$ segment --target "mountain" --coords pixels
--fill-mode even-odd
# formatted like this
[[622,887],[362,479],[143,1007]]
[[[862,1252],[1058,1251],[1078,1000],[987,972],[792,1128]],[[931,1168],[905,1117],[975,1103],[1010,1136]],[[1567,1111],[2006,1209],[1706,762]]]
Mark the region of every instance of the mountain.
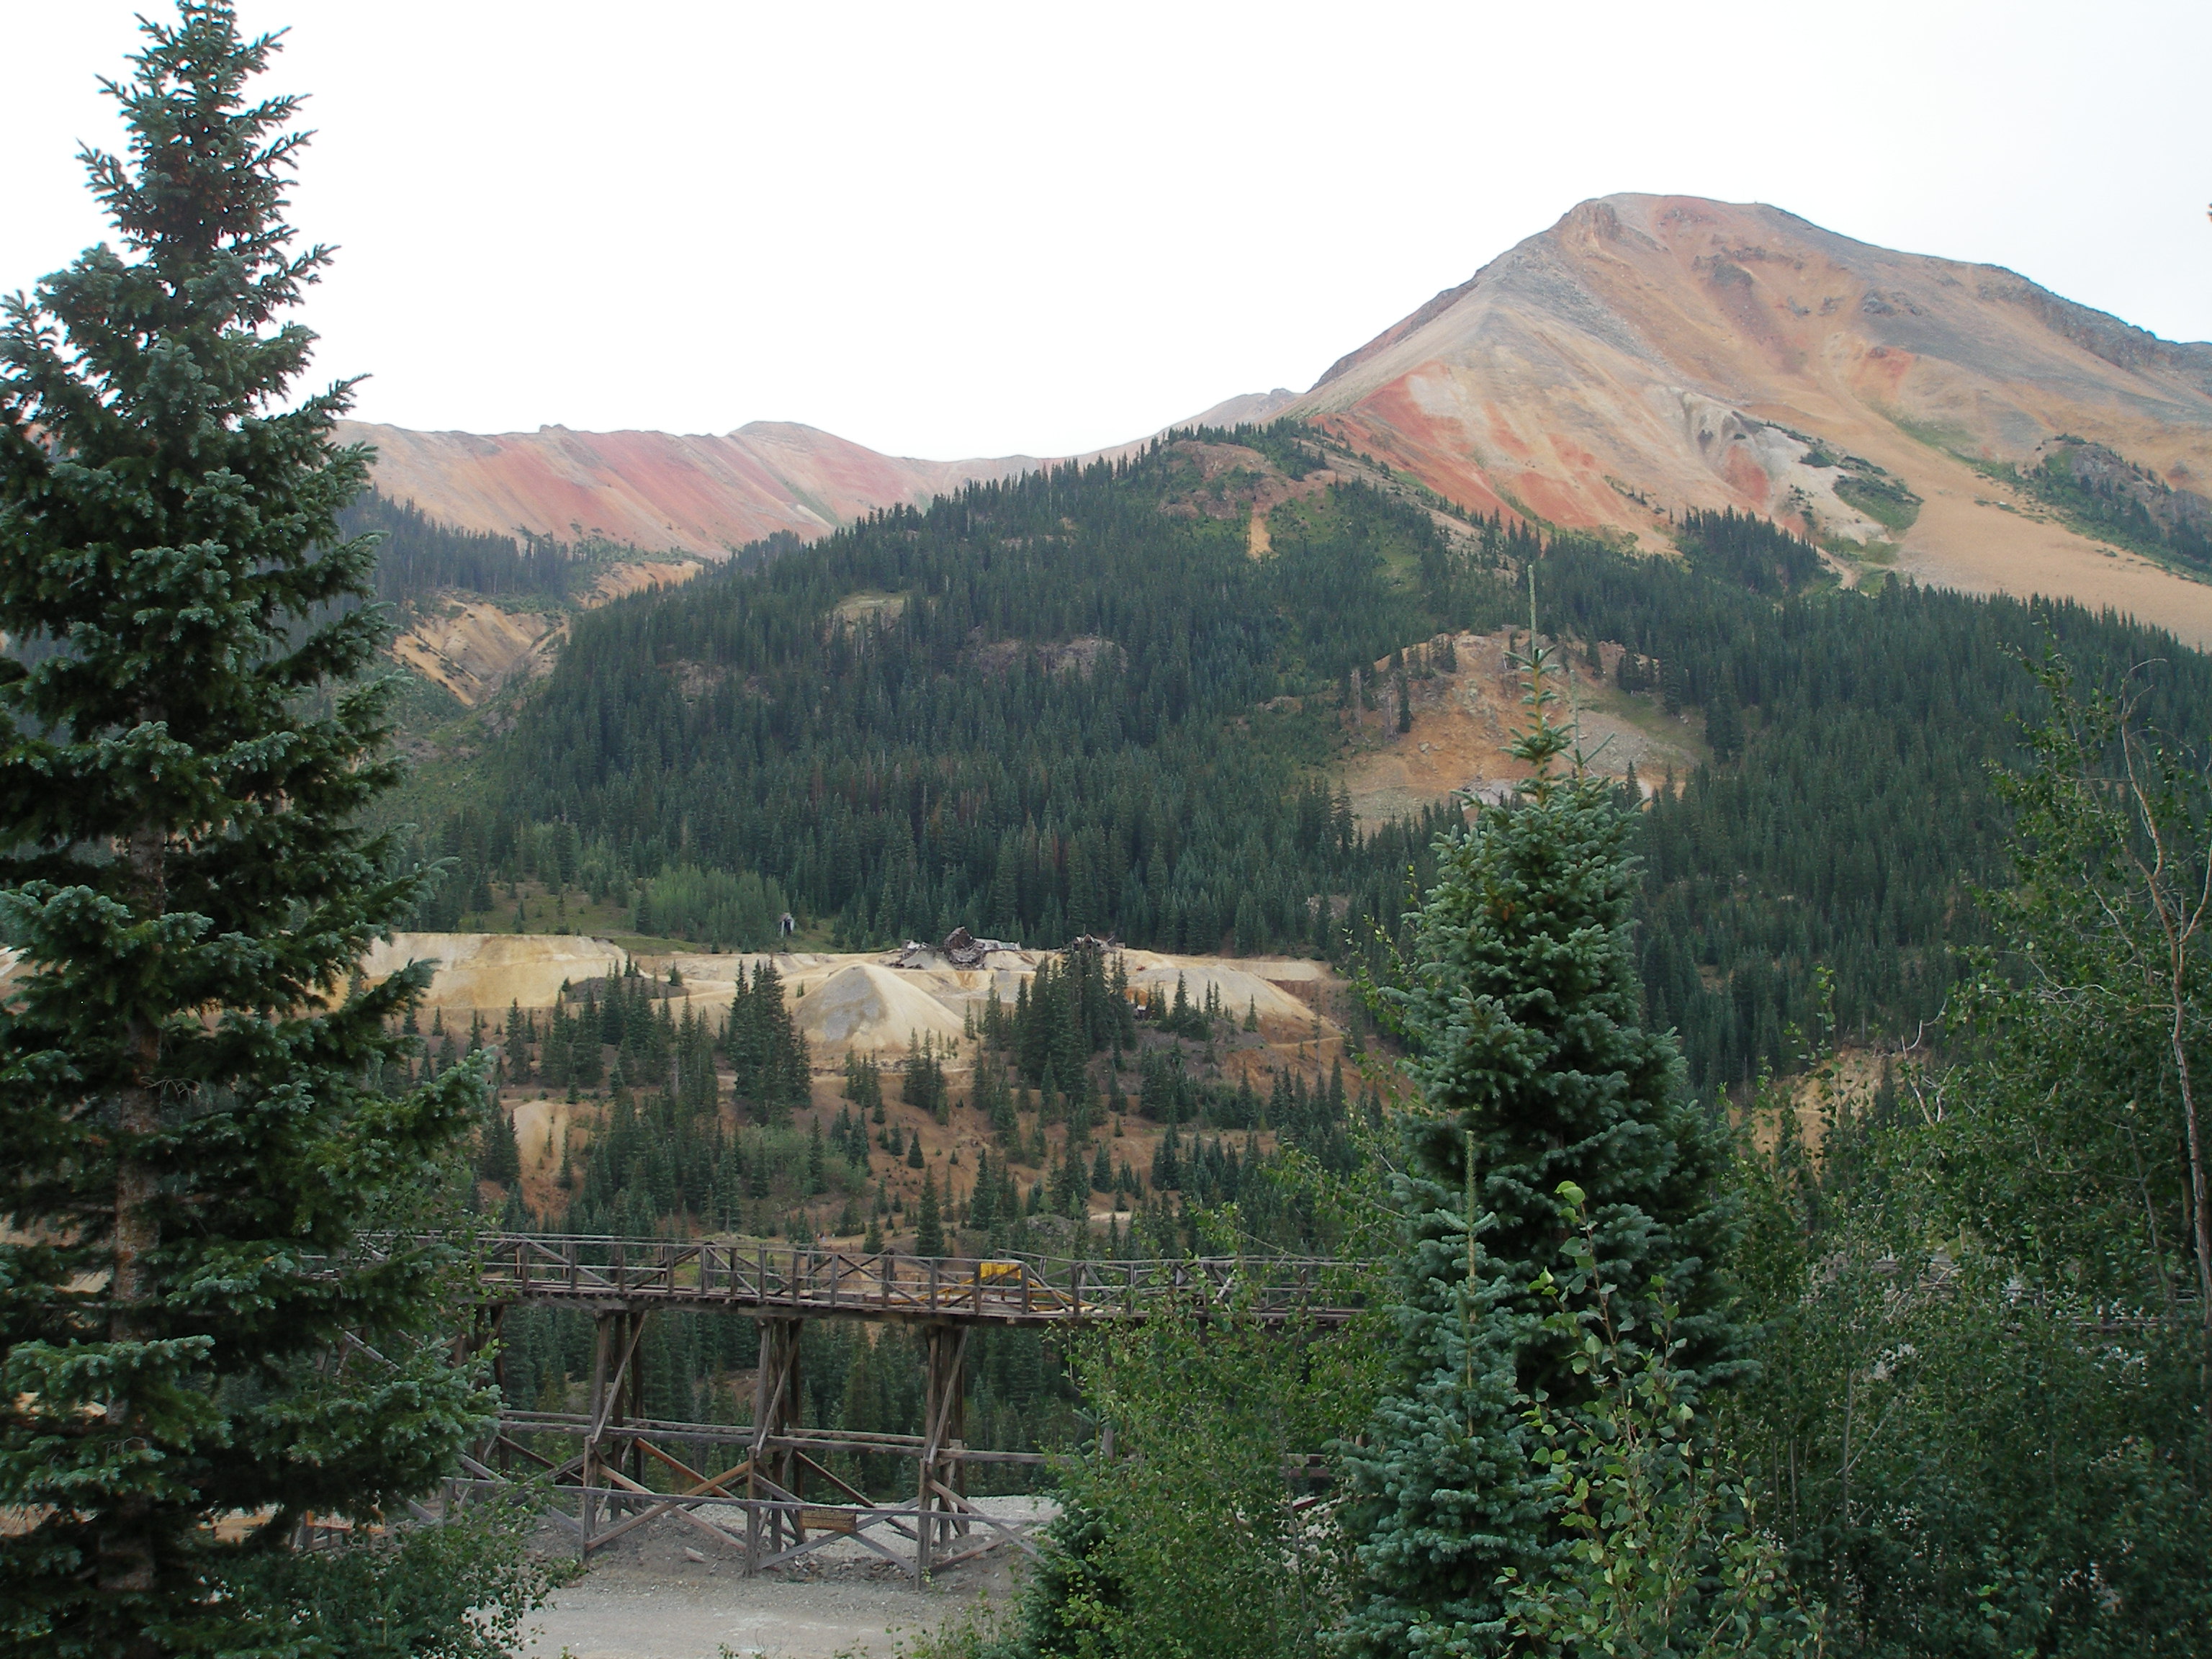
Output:
[[411,501],[431,519],[459,530],[623,543],[651,551],[678,551],[714,556],[781,532],[808,540],[872,509],[902,503],[919,505],[969,482],[1012,477],[1039,464],[1029,457],[943,462],[890,457],[801,423],[758,422],[721,436],[635,431],[595,434],[547,426],[532,434],[482,435],[345,422],[339,437],[377,447],[374,479],[380,494],[396,501]]
[[1778,208],[1676,197],[1621,195],[1586,202],[1342,358],[1304,395],[1279,406],[1463,503],[1665,544],[1670,511],[1730,507],[1761,514],[1932,580],[1973,591],[2047,592],[2121,606],[2199,640],[2212,638],[2212,587],[2180,579],[2095,526],[2051,505],[2057,492],[2039,487],[2052,440],[2075,437],[2130,472],[2136,487],[2194,502],[2212,487],[2212,344],[2175,344],[2063,298],[2005,269],[1884,250],[1825,230]]
[[[1886,250],[1833,234],[1774,206],[1622,194],[1584,203],[1342,358],[1309,391],[1244,394],[1179,423],[1231,426],[1298,417],[1462,505],[1667,547],[1683,510],[1731,507],[1771,516],[1822,542],[1848,580],[1892,570],[1969,592],[2059,594],[2142,616],[2200,643],[2211,636],[2212,572],[2212,344],[2172,344],[1999,268]],[[568,431],[483,436],[355,425],[345,434],[377,444],[379,489],[458,529],[604,540],[711,556],[779,531],[811,539],[868,511],[1044,465],[1027,456],[939,462],[888,456],[804,425],[757,422],[724,436]],[[1127,459],[1142,441],[1103,453]]]
[[[1048,463],[1029,455],[943,462],[888,456],[799,422],[756,422],[721,436],[636,431],[595,434],[550,426],[532,434],[484,435],[342,422],[341,440],[374,445],[376,489],[393,502],[412,502],[427,518],[455,530],[508,536],[523,533],[574,543],[592,539],[714,557],[781,532],[810,540],[874,509],[900,504],[921,506],[969,482],[1005,479]],[[1231,398],[1162,429],[1262,423],[1297,400],[1297,392],[1278,389]],[[1147,439],[1106,453],[1117,457],[1135,453]]]

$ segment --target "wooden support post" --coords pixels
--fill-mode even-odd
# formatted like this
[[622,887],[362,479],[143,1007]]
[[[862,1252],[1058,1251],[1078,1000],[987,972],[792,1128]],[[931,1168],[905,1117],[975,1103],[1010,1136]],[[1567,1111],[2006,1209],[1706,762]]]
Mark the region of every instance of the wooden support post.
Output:
[[[507,1304],[493,1304],[489,1310],[488,1339],[493,1346],[493,1370],[494,1381],[504,1411],[507,1400],[507,1375],[504,1348],[501,1341],[502,1323]],[[480,1457],[489,1455],[495,1456],[497,1468],[503,1476],[511,1474],[512,1465],[508,1443],[495,1425],[489,1442],[479,1454]]]
[[600,1311],[597,1317],[590,1406],[581,1465],[583,1547],[587,1556],[595,1547],[599,1500],[592,1488],[618,1484],[605,1478],[610,1472],[619,1474],[623,1461],[620,1446],[611,1462],[606,1455],[605,1441],[619,1437],[627,1446],[629,1438],[618,1433],[627,1419],[623,1408],[626,1388],[632,1401],[641,1401],[638,1352],[646,1312],[617,1309]]
[[[642,1310],[630,1315],[629,1344],[634,1356],[629,1369],[629,1383],[627,1415],[619,1420],[632,1421],[645,1419],[644,1365],[641,1353],[637,1352],[646,1315]],[[633,1480],[642,1483],[645,1475],[644,1455],[635,1439],[632,1438],[629,1443],[629,1474]]]
[[953,1536],[968,1531],[959,1503],[964,1498],[964,1462],[957,1454],[964,1449],[964,1354],[969,1328],[940,1323],[927,1327],[925,1342],[925,1401],[923,1437],[918,1479],[915,1575],[917,1585],[928,1575],[934,1557],[949,1553]]
[[593,1353],[586,1414],[590,1425],[584,1443],[580,1475],[582,1492],[580,1516],[584,1551],[588,1554],[596,1530],[598,1501],[594,1490],[599,1484],[598,1426],[604,1419],[606,1391],[614,1335],[611,1315],[602,1311],[595,1317]]
[[[504,1303],[491,1302],[481,1305],[453,1337],[453,1352],[456,1365],[467,1366],[490,1347],[492,1360],[492,1379],[504,1412],[507,1407],[504,1355],[498,1345]],[[482,1440],[473,1443],[465,1462],[471,1453],[480,1466],[496,1458],[501,1474],[508,1470],[508,1461],[495,1423]],[[448,1478],[441,1483],[441,1520],[452,1520],[458,1510],[471,1500],[472,1488]]]
[[[794,1319],[760,1320],[760,1360],[754,1399],[752,1455],[747,1470],[748,1497],[757,1502],[775,1495],[763,1490],[771,1485],[796,1500],[803,1499],[804,1462],[793,1447],[770,1447],[771,1437],[788,1436],[800,1426],[800,1342],[803,1322]],[[769,1511],[767,1522],[766,1553],[773,1555],[790,1544],[805,1541],[798,1515],[780,1509]],[[756,1569],[762,1556],[760,1512],[748,1511],[748,1571]]]

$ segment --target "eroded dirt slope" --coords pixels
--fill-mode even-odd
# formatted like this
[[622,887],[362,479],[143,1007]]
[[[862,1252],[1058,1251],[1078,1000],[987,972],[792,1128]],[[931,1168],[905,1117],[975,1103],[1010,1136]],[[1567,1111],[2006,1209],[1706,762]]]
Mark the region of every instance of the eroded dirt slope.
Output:
[[[1340,772],[1358,819],[1370,829],[1458,795],[1493,800],[1510,793],[1529,768],[1507,753],[1514,732],[1525,719],[1522,672],[1508,659],[1513,635],[1453,635],[1454,669],[1444,669],[1442,636],[1408,653],[1417,666],[1408,681],[1412,729],[1399,732],[1388,659],[1372,668],[1376,708],[1345,720],[1352,745]],[[1576,723],[1589,769],[1618,779],[1633,770],[1648,792],[1671,769],[1682,775],[1704,755],[1701,726],[1693,717],[1667,717],[1650,698],[1625,696],[1610,682],[1621,647],[1605,643],[1598,671],[1581,656],[1561,653],[1563,719]]]
[[[774,957],[788,1006],[807,1039],[813,1072],[811,1115],[827,1124],[840,1109],[848,1055],[872,1055],[892,1072],[884,1091],[890,1123],[927,1149],[926,1168],[964,1183],[987,1150],[1005,1157],[980,1113],[958,1109],[943,1124],[899,1098],[895,1071],[925,1039],[942,1057],[953,1095],[970,1092],[978,1043],[965,1033],[994,989],[1007,1009],[1050,952],[1017,947],[993,951],[975,968],[958,968],[929,952],[906,952],[918,965],[896,968],[886,953],[783,953]],[[677,1019],[684,1010],[718,1025],[729,1010],[739,972],[752,973],[763,957],[699,953],[629,956],[611,941],[574,936],[406,933],[378,948],[364,965],[373,978],[416,959],[439,962],[422,1014],[422,1027],[464,1036],[479,1015],[495,1043],[511,1005],[543,1015],[562,988],[635,967],[665,987]],[[1215,1042],[1193,1060],[1204,1074],[1232,1086],[1243,1079],[1265,1097],[1277,1072],[1292,1073],[1317,1090],[1337,1063],[1358,1075],[1340,1021],[1347,988],[1322,963],[1304,959],[1182,957],[1128,949],[1122,957],[1131,984],[1204,1006],[1211,994],[1225,1013]],[[522,1194],[534,1212],[558,1214],[567,1200],[556,1184],[563,1149],[579,1149],[601,1124],[607,1104],[593,1094],[573,1102],[555,1090],[511,1088],[501,1103],[514,1126],[522,1164]],[[1145,1171],[1165,1130],[1131,1112],[1112,1129],[1114,1159]],[[909,1203],[919,1196],[924,1170],[893,1160],[876,1172],[889,1191]],[[1046,1131],[1054,1157],[1066,1150],[1066,1123]],[[1025,1162],[1020,1174],[1026,1186],[1045,1166]],[[1113,1212],[1101,1208],[1094,1218],[1103,1228]]]
[[[549,672],[568,630],[568,614],[562,611],[514,609],[480,596],[455,593],[418,608],[410,626],[394,640],[392,649],[396,659],[453,694],[464,706],[473,708],[517,676],[534,677]],[[691,561],[616,564],[605,568],[578,603],[585,610],[632,593],[686,580],[702,567]]]
[[[575,935],[405,933],[374,947],[363,968],[373,981],[413,960],[439,963],[424,1000],[424,1022],[438,1011],[449,1028],[466,1030],[473,1012],[493,1023],[514,1004],[529,1012],[550,1008],[562,986],[623,971],[629,963],[665,982],[672,969],[681,981],[675,995],[697,1016],[720,1021],[732,1000],[737,977],[773,960],[817,1072],[841,1075],[848,1052],[901,1060],[925,1035],[940,1044],[960,1039],[969,1015],[979,1017],[993,990],[1011,1011],[1021,986],[1053,952],[1029,947],[993,951],[978,967],[962,969],[939,958],[917,967],[896,967],[884,952],[629,954],[609,940]],[[1173,994],[1180,980],[1192,1002],[1202,1002],[1210,988],[1236,1016],[1255,1012],[1262,1036],[1296,1042],[1341,1035],[1322,1006],[1322,988],[1334,983],[1323,963],[1299,958],[1185,957],[1130,949],[1121,953],[1131,985]]]

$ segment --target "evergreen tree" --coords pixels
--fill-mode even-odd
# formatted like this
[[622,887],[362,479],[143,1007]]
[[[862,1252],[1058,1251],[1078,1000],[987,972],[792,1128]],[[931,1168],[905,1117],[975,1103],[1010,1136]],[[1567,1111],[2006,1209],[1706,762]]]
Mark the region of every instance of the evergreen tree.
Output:
[[848,1050],[846,1063],[844,1096],[864,1115],[872,1112],[876,1121],[882,1122],[883,1103],[879,1065],[872,1054],[863,1055]]
[[511,1186],[519,1182],[520,1172],[519,1146],[512,1121],[493,1101],[485,1111],[477,1164],[477,1173],[484,1179]]
[[1182,1183],[1178,1133],[1176,1124],[1170,1118],[1165,1134],[1155,1149],[1152,1170],[1152,1184],[1156,1190],[1179,1189]]
[[[282,317],[330,259],[325,247],[291,252],[284,180],[307,135],[287,130],[297,100],[247,97],[276,43],[241,37],[223,0],[186,0],[176,24],[149,23],[131,78],[112,87],[129,130],[129,155],[87,155],[94,190],[120,235],[7,304],[0,333],[0,630],[28,648],[0,669],[0,927],[27,963],[0,1016],[0,1158],[11,1226],[0,1241],[0,1498],[22,1522],[0,1540],[0,1643],[49,1655],[269,1650],[314,1636],[248,1631],[265,1604],[241,1591],[305,1512],[368,1517],[432,1485],[495,1401],[446,1340],[453,1246],[404,1240],[375,1264],[347,1265],[358,1231],[422,1229],[445,1205],[485,1092],[481,1060],[397,1099],[376,1085],[412,1044],[396,1030],[422,994],[428,963],[348,991],[357,962],[428,890],[358,815],[397,775],[383,757],[392,686],[372,675],[382,623],[369,609],[374,546],[339,535],[335,516],[365,485],[368,452],[331,441],[350,383],[292,401],[313,336]],[[220,1540],[218,1516],[261,1514],[257,1546]],[[381,1359],[325,1365],[349,1334]]]
[[1663,1279],[1686,1391],[1728,1375],[1737,1342],[1713,1260],[1729,1241],[1729,1212],[1716,1188],[1724,1151],[1720,1130],[1691,1100],[1672,1036],[1644,1030],[1628,927],[1635,878],[1626,846],[1631,826],[1603,780],[1555,769],[1573,740],[1550,716],[1547,650],[1533,646],[1528,659],[1531,717],[1512,750],[1536,770],[1518,805],[1488,810],[1439,848],[1439,879],[1413,921],[1413,961],[1384,1005],[1409,1042],[1425,1106],[1407,1115],[1397,1194],[1406,1239],[1399,1302],[1399,1381],[1346,1467],[1359,1501],[1352,1519],[1361,1569],[1347,1643],[1360,1656],[1453,1649],[1492,1638],[1504,1612],[1497,1581],[1507,1569],[1537,1577],[1559,1559],[1567,1537],[1545,1503],[1523,1414],[1531,1398],[1571,1410],[1590,1390],[1579,1346],[1562,1328],[1545,1286],[1571,1267],[1564,1253],[1586,1194],[1597,1282],[1611,1285],[1616,1310],[1649,1328]]
[[1706,710],[1705,737],[1716,760],[1725,763],[1741,754],[1744,744],[1744,727],[1741,709],[1732,691],[1723,685],[1711,698]]
[[[781,979],[771,960],[758,963],[748,984],[741,969],[722,1040],[733,1067],[733,1091],[739,1101],[750,1103],[755,1121],[769,1127],[787,1125],[792,1109],[807,1103],[810,1090],[809,1047],[785,1002]],[[848,1073],[848,1091],[859,1081]]]
[[928,1112],[939,1123],[949,1122],[950,1102],[943,1063],[933,1034],[924,1036],[918,1046],[913,1045],[910,1034],[910,1053],[903,1069],[901,1096],[902,1102]]
[[512,1001],[503,1035],[501,1057],[511,1081],[518,1085],[526,1085],[531,1079],[530,1055],[528,1047],[528,1028],[517,999]]
[[915,1252],[921,1256],[943,1256],[945,1253],[945,1237],[943,1226],[937,1186],[933,1170],[925,1174],[918,1210]]
[[997,1170],[987,1147],[980,1156],[967,1218],[967,1224],[972,1229],[987,1231],[992,1227],[997,1217]]

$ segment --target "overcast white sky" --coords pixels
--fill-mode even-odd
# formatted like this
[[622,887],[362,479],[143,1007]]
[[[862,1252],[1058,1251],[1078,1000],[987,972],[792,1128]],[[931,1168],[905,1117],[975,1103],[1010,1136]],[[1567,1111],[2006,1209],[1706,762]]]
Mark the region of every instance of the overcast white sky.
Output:
[[[565,425],[723,432],[754,419],[803,420],[884,451],[934,457],[1067,453],[1129,438],[1241,391],[1309,385],[1334,358],[1585,198],[1629,189],[1769,201],[1863,240],[2000,264],[2172,338],[2212,338],[2211,7],[2200,0],[1736,6],[1692,3],[1036,4],[700,3],[698,0],[241,0],[248,26],[292,28],[269,86],[313,94],[295,222],[343,252],[308,309],[325,375],[368,372],[359,412],[401,425],[491,432]],[[73,156],[75,140],[114,143],[118,128],[94,77],[118,72],[144,0],[0,0],[0,291],[25,288],[102,234]]]

